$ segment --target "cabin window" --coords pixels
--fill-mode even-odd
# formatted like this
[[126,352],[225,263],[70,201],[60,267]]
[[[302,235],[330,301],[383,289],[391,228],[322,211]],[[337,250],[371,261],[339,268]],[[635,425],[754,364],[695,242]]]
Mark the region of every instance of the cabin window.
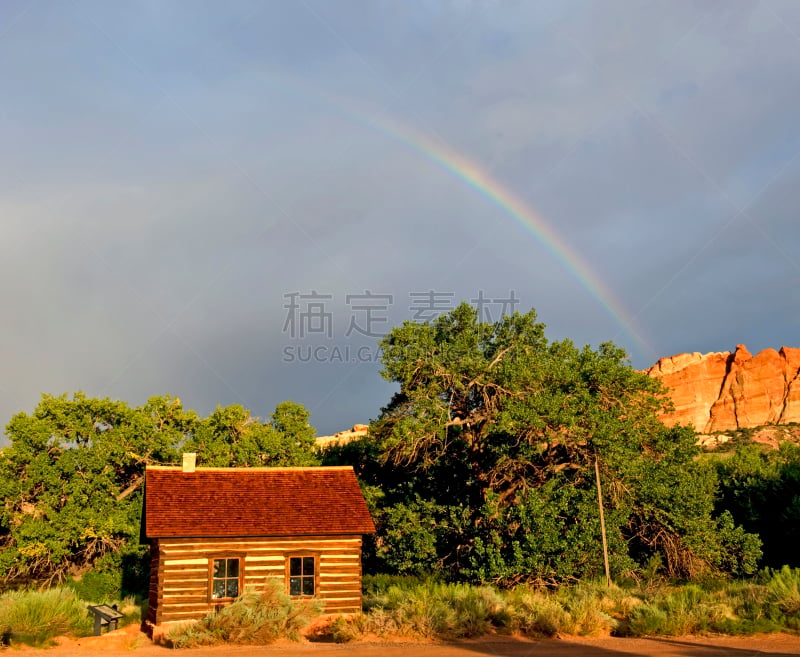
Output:
[[292,596],[314,596],[316,593],[316,581],[317,569],[315,556],[293,556],[288,558],[288,574],[289,594]]
[[237,598],[240,593],[240,587],[241,561],[239,557],[230,557],[226,558],[213,558],[211,566],[211,598],[216,599]]

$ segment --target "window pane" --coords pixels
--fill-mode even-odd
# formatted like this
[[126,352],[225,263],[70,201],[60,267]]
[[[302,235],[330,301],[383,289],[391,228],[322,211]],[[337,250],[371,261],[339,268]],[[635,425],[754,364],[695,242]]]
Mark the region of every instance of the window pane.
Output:
[[301,577],[290,577],[290,595],[301,595]]
[[314,576],[314,557],[303,557],[303,575],[307,576],[309,575]]
[[227,579],[226,593],[226,597],[230,597],[233,598],[238,597],[238,579]]
[[312,596],[314,595],[314,577],[302,577],[303,585],[303,595],[307,595]]
[[220,578],[225,577],[225,559],[215,559],[213,563],[213,578]]
[[212,598],[221,598],[225,597],[225,580],[214,580],[213,585],[213,589]]
[[234,559],[227,559],[227,573],[226,577],[239,578],[239,558]]
[[301,558],[294,557],[290,559],[290,576],[298,576],[302,574],[301,567],[302,562]]

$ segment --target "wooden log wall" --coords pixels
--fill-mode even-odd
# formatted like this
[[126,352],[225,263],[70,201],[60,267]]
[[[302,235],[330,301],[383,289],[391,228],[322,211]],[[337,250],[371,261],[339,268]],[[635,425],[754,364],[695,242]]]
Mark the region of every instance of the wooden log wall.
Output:
[[214,610],[222,603],[209,597],[209,559],[238,556],[242,558],[243,587],[262,587],[268,578],[276,578],[286,588],[286,564],[288,556],[297,554],[318,556],[318,568],[316,597],[324,602],[324,613],[355,613],[361,611],[361,536],[344,535],[317,537],[243,538],[162,538],[152,542],[151,580],[149,620],[156,625],[165,622],[197,619]]
[[150,546],[150,575],[148,595],[148,620],[155,625],[156,621],[159,599],[159,578],[160,567],[159,560],[158,539],[152,539]]

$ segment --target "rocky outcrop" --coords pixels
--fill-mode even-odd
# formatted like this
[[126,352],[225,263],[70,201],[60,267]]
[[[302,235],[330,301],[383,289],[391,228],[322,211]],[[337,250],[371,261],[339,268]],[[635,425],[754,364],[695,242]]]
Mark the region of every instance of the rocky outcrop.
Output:
[[331,445],[342,445],[354,440],[365,437],[369,431],[369,426],[362,424],[355,424],[352,429],[339,432],[331,436],[320,436],[316,438],[316,443],[318,448],[327,447]]
[[674,411],[661,419],[668,424],[691,424],[702,434],[773,424],[800,422],[800,349],[783,347],[778,351],[767,348],[753,357],[744,345],[738,345],[733,353],[727,352],[682,354],[662,359],[646,371],[648,375],[659,378],[669,391],[675,407]]

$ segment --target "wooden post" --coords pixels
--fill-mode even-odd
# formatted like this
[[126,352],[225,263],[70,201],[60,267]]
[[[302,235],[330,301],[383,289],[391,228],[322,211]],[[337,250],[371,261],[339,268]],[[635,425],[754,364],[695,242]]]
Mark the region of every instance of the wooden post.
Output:
[[602,543],[606,581],[607,586],[611,588],[612,582],[610,572],[608,553],[604,514],[600,476],[598,459],[595,451],[595,466],[596,484],[598,496],[599,517],[600,519]]

